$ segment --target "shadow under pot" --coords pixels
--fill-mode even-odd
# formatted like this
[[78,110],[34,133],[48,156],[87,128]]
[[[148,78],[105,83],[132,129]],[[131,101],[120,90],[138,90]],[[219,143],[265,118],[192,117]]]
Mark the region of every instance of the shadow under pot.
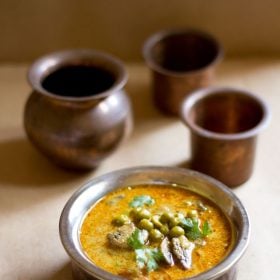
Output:
[[130,102],[123,88],[127,80],[127,73],[121,61],[110,55],[98,51],[85,49],[76,49],[52,53],[41,58],[34,62],[28,73],[28,78],[33,90],[26,103],[24,114],[24,127],[29,138],[36,148],[57,164],[63,167],[74,169],[91,169],[97,167],[103,159],[112,153],[129,134],[132,128],[132,115]]

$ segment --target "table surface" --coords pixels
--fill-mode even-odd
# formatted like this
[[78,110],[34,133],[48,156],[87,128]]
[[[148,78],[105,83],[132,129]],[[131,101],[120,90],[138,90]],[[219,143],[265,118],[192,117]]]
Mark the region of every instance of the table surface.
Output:
[[[97,170],[84,174],[71,173],[56,167],[35,150],[27,139],[23,129],[23,109],[30,90],[26,80],[27,65],[0,65],[0,232],[0,280],[60,280],[71,279],[71,272],[69,260],[60,242],[58,228],[58,223],[61,211],[67,200],[76,189],[91,178],[120,168],[143,165],[158,165],[179,166],[190,157],[189,131],[178,119],[165,117],[154,108],[151,102],[149,70],[142,64],[127,64],[130,76],[126,89],[132,101],[134,113],[135,125],[132,135],[117,151],[103,162]],[[272,58],[238,58],[224,61],[219,67],[215,84],[245,88],[261,96],[266,100],[272,111],[272,120],[268,128],[258,137],[257,154],[253,176],[244,184],[234,190],[248,210],[251,220],[252,231],[250,244],[246,253],[239,263],[239,280],[259,279],[279,279],[280,241],[279,243],[280,223],[279,215],[280,211],[280,162],[278,148],[279,127],[277,119],[280,123],[280,60]]]

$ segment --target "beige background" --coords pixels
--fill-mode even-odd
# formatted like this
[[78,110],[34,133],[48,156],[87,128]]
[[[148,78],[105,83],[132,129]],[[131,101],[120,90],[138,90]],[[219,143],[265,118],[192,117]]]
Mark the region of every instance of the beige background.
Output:
[[71,280],[70,262],[59,240],[58,223],[62,208],[71,195],[78,187],[91,178],[119,168],[141,165],[157,165],[180,166],[190,157],[189,140],[189,132],[178,119],[171,119],[161,115],[151,104],[150,75],[145,64],[126,64],[130,76],[127,88],[134,109],[135,128],[131,136],[125,144],[101,164],[97,170],[86,174],[73,174],[58,168],[38,153],[27,139],[22,124],[24,106],[31,88],[27,83],[25,77],[28,65],[14,62],[27,62],[45,53],[59,49],[74,47],[88,47],[100,49],[110,52],[126,60],[140,60],[142,43],[148,35],[163,28],[172,27],[197,27],[212,33],[220,40],[229,55],[233,56],[250,55],[258,58],[233,58],[224,60],[219,68],[216,84],[242,87],[258,94],[267,101],[273,114],[271,125],[259,137],[256,161],[253,175],[250,180],[234,191],[240,198],[248,210],[251,218],[252,234],[249,248],[239,264],[239,280],[264,280],[279,279],[279,269],[280,249],[279,242],[280,222],[279,218],[280,208],[279,144],[280,100],[280,58],[269,58],[260,56],[278,55],[280,48],[280,1],[274,0],[144,0],[140,1],[126,0],[75,0],[0,0],[0,88],[0,269],[0,280]]
[[[77,188],[93,177],[121,168],[144,165],[183,166],[190,157],[189,131],[177,118],[168,118],[160,114],[153,106],[151,100],[149,72],[144,64],[127,64],[130,78],[127,85],[127,91],[133,105],[135,125],[132,135],[120,148],[103,162],[97,170],[83,174],[67,172],[55,166],[39,153],[27,139],[22,126],[23,109],[30,90],[25,78],[27,67],[16,65],[0,66],[0,218],[0,280],[71,280],[70,261],[59,240],[58,223],[60,214],[65,203]],[[232,59],[224,61],[219,67],[216,85],[224,85],[245,88],[258,94],[267,101],[273,114],[272,122],[268,128],[259,135],[254,172],[249,181],[234,190],[247,209],[251,219],[252,232],[249,247],[245,255],[239,263],[239,280],[279,280],[280,247],[279,243],[280,221],[279,217],[280,209],[279,143],[280,101],[280,59],[259,59]]]
[[226,0],[143,0],[139,1],[127,0],[43,0],[0,0],[0,33],[1,37],[0,52],[0,61],[10,62],[21,61],[29,61],[45,53],[64,48],[87,47],[101,49],[112,53],[125,60],[141,59],[141,48],[144,40],[151,34],[161,29],[173,27],[193,27],[202,29],[215,35],[221,42],[229,55],[272,55],[278,55],[280,48],[280,21],[279,16],[280,2],[276,0],[236,0],[232,1]]

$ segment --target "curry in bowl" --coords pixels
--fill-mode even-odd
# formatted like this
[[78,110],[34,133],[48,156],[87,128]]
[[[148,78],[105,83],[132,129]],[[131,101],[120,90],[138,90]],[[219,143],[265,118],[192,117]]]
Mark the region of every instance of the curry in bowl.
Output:
[[248,244],[250,227],[247,213],[241,202],[229,188],[211,177],[191,170],[169,167],[138,167],[119,170],[94,178],[73,194],[66,204],[62,212],[59,225],[61,241],[72,262],[73,280],[119,280],[123,279],[146,280],[162,279],[221,280],[236,280],[236,264],[243,254]]
[[211,268],[221,261],[228,253],[233,243],[234,235],[230,221],[222,211],[210,201],[201,196],[176,185],[140,185],[131,187],[124,187],[108,194],[96,203],[87,214],[82,224],[80,235],[80,239],[82,247],[87,256],[98,266],[111,273],[122,276],[128,279],[181,279],[193,276]]

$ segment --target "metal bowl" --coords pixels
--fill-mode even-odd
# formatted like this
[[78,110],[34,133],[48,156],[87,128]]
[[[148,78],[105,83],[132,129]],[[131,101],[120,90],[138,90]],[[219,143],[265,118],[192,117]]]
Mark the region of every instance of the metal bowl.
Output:
[[208,280],[212,279],[227,280],[232,280],[236,279],[236,264],[243,254],[248,244],[250,231],[249,220],[246,210],[240,201],[233,192],[220,182],[212,178],[198,172],[190,170],[170,167],[159,167],[147,166],[124,169],[112,172],[96,178],[88,182],[84,186],[74,193],[65,206],[61,215],[59,227],[61,240],[64,247],[71,259],[73,270],[73,276],[75,280],[82,280],[103,279],[101,280],[125,279],[105,271],[97,266],[92,262],[88,258],[81,247],[79,237],[80,228],[84,217],[87,212],[95,202],[108,193],[118,188],[129,185],[130,186],[142,184],[178,184],[189,190],[199,194],[209,199],[217,205],[230,219],[236,233],[236,239],[231,252],[219,263],[211,269],[194,277],[188,278],[188,280]]

